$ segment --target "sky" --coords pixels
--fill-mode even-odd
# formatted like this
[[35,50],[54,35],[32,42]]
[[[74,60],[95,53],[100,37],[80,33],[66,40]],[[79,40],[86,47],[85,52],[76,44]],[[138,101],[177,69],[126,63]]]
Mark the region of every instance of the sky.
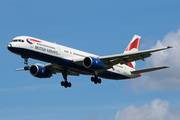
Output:
[[[135,1],[131,0],[122,1],[118,0],[75,0],[9,0],[0,0],[0,37],[1,35],[0,53],[1,57],[0,62],[1,69],[0,70],[0,120],[37,120],[41,119],[46,120],[73,120],[133,120],[153,120],[180,120],[180,77],[179,70],[180,66],[179,61],[180,57],[179,53],[180,49],[180,0],[148,0],[144,1],[140,0]],[[27,71],[22,71],[16,72],[15,69],[24,67],[24,61],[21,57],[10,52],[7,48],[8,43],[16,36],[25,35],[34,37],[77,49],[102,56],[106,55],[110,55],[123,53],[125,49],[135,34],[142,36],[140,50],[170,46],[174,48],[155,53],[144,61],[137,61],[136,69],[141,69],[162,66],[169,66],[170,68],[163,70],[149,73],[145,73],[139,78],[119,81],[113,80],[102,79],[102,83],[96,85],[90,81],[91,76],[68,76],[68,81],[72,83],[72,87],[66,89],[59,84],[63,79],[61,74],[57,74],[50,78],[46,79],[41,79],[34,77]],[[46,64],[40,61],[29,59],[29,66],[37,63]]]

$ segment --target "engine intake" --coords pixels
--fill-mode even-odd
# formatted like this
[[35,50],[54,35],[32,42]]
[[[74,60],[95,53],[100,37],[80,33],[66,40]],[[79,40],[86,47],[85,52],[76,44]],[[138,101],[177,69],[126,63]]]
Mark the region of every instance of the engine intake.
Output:
[[84,67],[92,70],[99,70],[104,68],[105,67],[104,63],[100,60],[92,57],[86,57],[83,62]]
[[52,75],[53,74],[49,72],[45,67],[38,65],[32,65],[30,68],[30,73],[34,76],[40,78],[50,78]]

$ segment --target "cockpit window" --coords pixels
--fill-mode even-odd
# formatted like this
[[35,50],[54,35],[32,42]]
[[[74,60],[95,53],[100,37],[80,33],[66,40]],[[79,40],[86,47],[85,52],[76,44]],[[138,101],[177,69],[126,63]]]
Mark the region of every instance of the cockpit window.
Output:
[[12,40],[12,42],[17,42],[17,40]]
[[15,39],[10,42],[24,42],[24,40],[19,39]]

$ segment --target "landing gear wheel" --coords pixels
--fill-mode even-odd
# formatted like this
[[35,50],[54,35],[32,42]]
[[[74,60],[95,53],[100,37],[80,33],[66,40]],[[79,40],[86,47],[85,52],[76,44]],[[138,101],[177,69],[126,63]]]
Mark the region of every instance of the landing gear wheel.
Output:
[[61,82],[61,86],[64,86],[64,83],[66,82],[62,81]]
[[70,82],[66,81],[62,81],[61,84],[61,85],[65,87],[65,88],[70,87],[72,86]]
[[100,84],[101,83],[101,79],[98,79],[98,77],[91,77],[91,81],[95,83],[95,84],[99,83]]
[[68,83],[68,87],[71,87],[72,86],[70,82]]
[[91,81],[94,82],[95,80],[95,78],[93,77],[91,77]]
[[70,88],[72,86],[70,82],[67,81],[67,70],[64,70],[62,73],[63,77],[65,81],[62,81],[61,84],[63,86],[66,88],[69,87]]
[[25,70],[29,70],[31,68],[29,66],[25,66],[24,69]]
[[100,84],[101,83],[101,79],[98,79],[98,83]]
[[93,82],[96,84],[99,82],[95,81]]

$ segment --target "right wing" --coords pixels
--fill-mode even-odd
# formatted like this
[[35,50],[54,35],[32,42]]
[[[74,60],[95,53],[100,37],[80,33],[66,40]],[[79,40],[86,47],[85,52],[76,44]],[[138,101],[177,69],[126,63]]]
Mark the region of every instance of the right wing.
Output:
[[[52,63],[46,64],[45,65],[39,64],[37,62],[36,66],[37,65],[44,67],[48,70],[51,71],[49,72],[53,74],[60,73],[61,73],[66,70],[67,71],[67,75],[79,76],[80,73],[70,70],[67,70],[60,66],[56,64],[50,64]],[[18,71],[29,70],[30,68],[29,66],[28,69],[20,68],[21,69],[16,69],[16,71]]]
[[52,74],[61,73],[66,70],[67,71],[67,75],[79,76],[79,73],[69,70],[67,70],[60,66],[56,64],[51,64],[50,62],[49,64],[43,65],[44,67],[50,71],[51,71]]

